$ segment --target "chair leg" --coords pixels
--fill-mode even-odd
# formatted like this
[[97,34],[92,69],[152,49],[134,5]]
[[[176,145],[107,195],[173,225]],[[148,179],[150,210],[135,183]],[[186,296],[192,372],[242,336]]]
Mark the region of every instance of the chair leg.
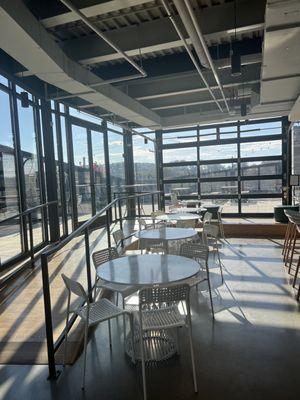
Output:
[[220,255],[218,247],[218,242],[216,238],[215,240],[216,246],[216,250],[218,258],[219,266],[221,275],[222,283],[224,282],[223,270],[222,265],[220,258]]
[[110,348],[112,348],[112,344],[111,331],[111,321],[112,320],[108,319],[108,323],[109,339],[109,344]]
[[134,326],[133,315],[131,314],[129,314],[130,328],[131,335],[132,347],[132,361],[134,364],[136,363],[135,352],[134,334]]
[[141,328],[140,329],[140,345],[141,357],[142,371],[143,389],[143,396],[144,400],[147,400],[146,376],[145,365],[145,356],[144,349],[143,336],[143,332]]
[[293,260],[295,249],[297,238],[297,230],[295,230],[295,232],[292,244],[291,253],[289,264],[288,273],[290,274],[293,261]]
[[208,268],[207,269],[207,277],[209,292],[210,297],[211,309],[212,315],[214,320],[215,317],[214,314],[214,309],[212,295],[211,289],[210,278]]
[[84,342],[84,360],[83,369],[82,386],[82,390],[84,390],[85,386],[85,382],[86,364],[86,356],[87,348],[88,330],[88,325],[87,320],[85,324]]
[[295,273],[293,281],[293,287],[295,288],[296,283],[297,279],[300,266],[300,255],[299,257]]
[[291,228],[290,235],[290,236],[288,240],[287,247],[284,260],[285,260],[285,265],[287,265],[287,260],[288,262],[290,252],[293,239],[295,231],[295,228],[293,223]]
[[188,330],[190,346],[191,357],[192,367],[193,376],[194,386],[194,390],[196,394],[198,391],[197,385],[197,381],[195,365],[194,353],[192,337],[191,320],[189,316],[189,323]]
[[287,242],[288,236],[289,238],[289,233],[291,225],[290,222],[288,222],[285,234],[285,236],[282,250],[282,254],[284,254]]

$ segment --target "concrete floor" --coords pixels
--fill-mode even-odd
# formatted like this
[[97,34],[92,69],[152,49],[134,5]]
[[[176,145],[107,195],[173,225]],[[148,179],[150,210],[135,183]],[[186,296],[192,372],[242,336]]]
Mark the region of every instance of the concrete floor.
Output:
[[[183,330],[180,334],[181,354],[162,367],[147,369],[149,399],[217,399],[286,400],[299,399],[299,375],[300,319],[299,306],[294,299],[290,284],[290,279],[283,268],[280,245],[277,241],[257,239],[230,239],[228,244],[220,250],[225,269],[225,284],[220,286],[219,269],[212,258],[210,262],[213,277],[214,301],[216,312],[216,321],[212,321],[208,303],[208,295],[205,284],[197,300],[196,290],[193,294],[193,330],[199,391],[198,396],[194,395],[187,339]],[[99,326],[91,335],[88,348],[87,378],[85,392],[81,391],[80,384],[82,357],[72,366],[68,366],[57,381],[52,383],[47,381],[47,366],[0,366],[0,399],[96,399],[106,400],[115,399],[133,400],[142,398],[142,384],[140,367],[131,367],[124,355],[122,339],[122,322],[113,322],[113,350],[109,350],[106,325]]]

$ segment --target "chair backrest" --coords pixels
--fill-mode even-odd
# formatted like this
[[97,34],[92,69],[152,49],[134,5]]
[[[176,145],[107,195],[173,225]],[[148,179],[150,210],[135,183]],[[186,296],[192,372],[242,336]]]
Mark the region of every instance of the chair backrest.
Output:
[[300,217],[300,212],[295,210],[286,209],[285,208],[284,213],[287,217]]
[[151,248],[155,249],[160,248],[164,249],[165,247],[165,243],[163,240],[159,241],[154,239],[142,238],[140,238],[139,241],[139,248],[140,250],[147,249],[151,249]]
[[205,212],[204,216],[203,217],[203,224],[210,224],[212,217],[212,213],[208,212]]
[[117,246],[118,247],[121,243],[122,245],[122,243],[125,238],[123,231],[119,229],[119,230],[114,231],[112,234],[115,242]]
[[177,194],[173,192],[172,194],[171,192],[171,202],[174,206],[174,204],[178,204],[178,198]]
[[190,289],[188,284],[175,284],[177,285],[171,284],[173,285],[159,286],[154,286],[150,288],[142,288],[139,292],[139,307],[148,304],[148,305],[160,303],[168,303],[184,301],[189,301],[189,289]]
[[95,269],[96,268],[102,264],[106,262],[119,257],[119,255],[116,248],[114,247],[110,247],[112,248],[106,248],[93,253],[92,256],[92,257]]
[[89,302],[88,297],[82,285],[78,282],[67,277],[66,275],[62,274],[61,275],[63,280],[69,292],[71,292],[76,295],[82,298],[86,301]]
[[145,220],[146,219],[140,218],[138,218],[138,221],[140,229],[147,229],[147,224]]
[[203,232],[206,237],[209,236],[217,239],[219,235],[219,227],[218,225],[210,224],[205,224],[203,227]]
[[158,216],[166,214],[165,213],[165,212],[161,210],[157,210],[152,212],[151,213],[151,218],[154,219]]
[[187,242],[180,245],[180,256],[181,256],[193,259],[199,263],[203,263],[206,265],[208,261],[209,252],[209,248],[205,245],[202,245],[198,243],[191,243]]
[[178,228],[195,228],[195,223],[196,221],[192,219],[188,220],[181,220],[177,221],[176,226]]

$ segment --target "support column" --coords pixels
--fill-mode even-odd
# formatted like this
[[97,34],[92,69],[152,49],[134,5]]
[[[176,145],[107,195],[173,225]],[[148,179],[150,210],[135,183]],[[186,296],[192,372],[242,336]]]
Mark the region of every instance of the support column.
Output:
[[[48,202],[53,201],[57,202],[58,198],[57,193],[57,186],[56,171],[54,151],[53,133],[51,115],[51,109],[49,101],[41,100],[41,106],[43,135],[45,168],[46,184],[47,200]],[[58,211],[58,204],[54,204],[49,206],[49,211],[48,216],[49,220],[50,240],[51,242],[55,242],[59,240],[60,236],[59,224]]]

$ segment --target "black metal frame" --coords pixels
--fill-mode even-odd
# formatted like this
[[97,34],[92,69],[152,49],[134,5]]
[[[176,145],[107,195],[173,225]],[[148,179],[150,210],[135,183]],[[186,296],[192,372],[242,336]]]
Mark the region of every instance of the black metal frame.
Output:
[[[167,130],[162,132],[157,130],[157,144],[161,143],[161,148],[159,154],[160,159],[163,159],[163,151],[169,149],[196,148],[197,154],[197,160],[192,161],[170,162],[163,163],[161,160],[162,170],[160,174],[161,183],[159,189],[164,192],[164,185],[167,184],[197,183],[198,193],[197,199],[237,199],[238,213],[224,213],[225,216],[272,216],[274,213],[243,213],[242,206],[242,200],[245,198],[276,198],[281,199],[283,203],[289,201],[284,196],[283,191],[279,193],[241,194],[242,182],[252,180],[257,180],[282,179],[282,186],[286,187],[286,171],[287,135],[288,123],[286,118],[271,118],[273,119],[242,121],[238,121],[235,123],[217,124],[206,126],[197,126],[181,129]],[[269,141],[280,140],[282,144],[282,151],[281,155],[275,156],[246,157],[241,157],[241,143],[248,143]],[[278,161],[279,159],[282,163],[282,175],[245,176],[241,175],[241,165],[243,162],[266,161]],[[237,157],[229,159],[201,160],[200,155],[200,148],[204,148],[208,146],[218,146],[228,144],[237,144]],[[269,122],[277,122],[281,121],[281,133],[275,134],[257,136],[241,137],[241,133],[246,132],[241,130],[242,125],[251,125]],[[201,177],[201,166],[212,164],[231,164],[234,163],[237,165],[237,176],[205,178]],[[208,182],[221,182],[227,181],[236,182],[237,186],[237,193],[233,194],[229,194],[209,195],[201,193],[201,183]],[[163,172],[163,167],[180,167],[182,166],[197,166],[197,176],[184,178],[164,179]],[[163,143],[164,134],[186,132],[192,130],[196,131],[196,135],[191,135],[191,138],[195,138],[193,141],[180,143]],[[215,128],[215,133],[208,134],[216,136],[214,140],[200,141],[200,131],[208,128]],[[236,138],[223,138],[225,134],[233,132],[221,132],[223,127],[233,127],[236,134]],[[180,199],[196,198],[194,195],[179,195]],[[170,199],[170,196],[165,196],[165,199]]]

